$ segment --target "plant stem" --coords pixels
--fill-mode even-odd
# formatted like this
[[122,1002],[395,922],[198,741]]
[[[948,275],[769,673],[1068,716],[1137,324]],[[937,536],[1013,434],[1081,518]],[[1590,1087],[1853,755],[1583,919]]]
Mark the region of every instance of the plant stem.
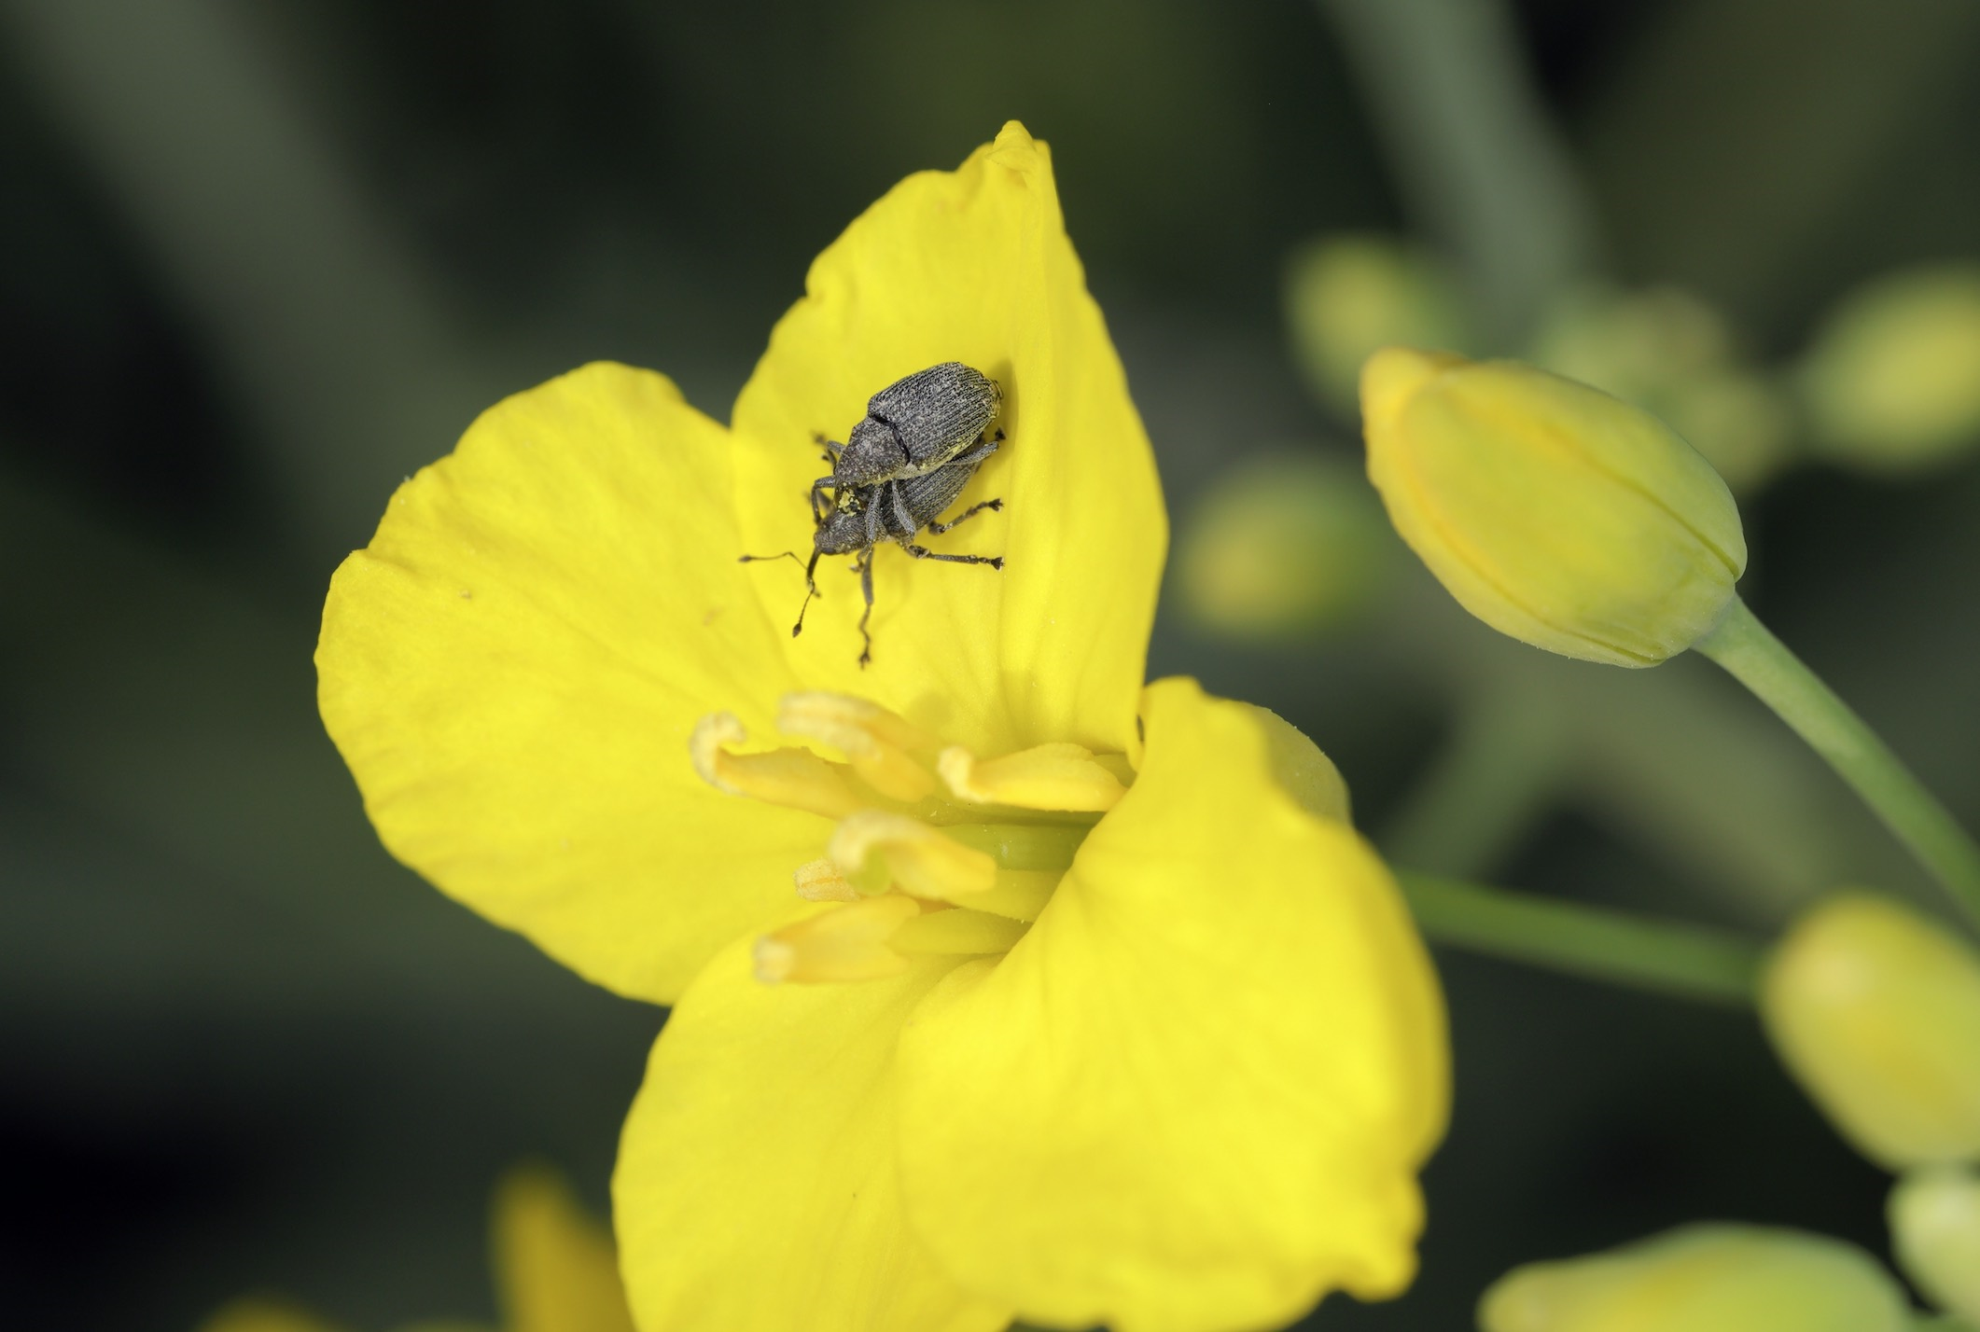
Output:
[[1875,733],[1735,597],[1718,624],[1693,647],[1732,674],[1801,736],[1845,780],[1934,876],[1973,921],[1980,924],[1980,849],[1944,807],[1897,758]]
[[1751,1004],[1762,955],[1761,945],[1738,935],[1699,926],[1682,925],[1460,881],[1400,871],[1403,893],[1423,933],[1433,941],[1585,977],[1709,1002],[1740,1005]]
[[1447,745],[1376,839],[1388,861],[1419,866],[1430,872],[1465,877],[1488,875],[1550,809],[1560,793],[1570,756],[1558,701],[1518,683],[1496,681],[1466,693]]

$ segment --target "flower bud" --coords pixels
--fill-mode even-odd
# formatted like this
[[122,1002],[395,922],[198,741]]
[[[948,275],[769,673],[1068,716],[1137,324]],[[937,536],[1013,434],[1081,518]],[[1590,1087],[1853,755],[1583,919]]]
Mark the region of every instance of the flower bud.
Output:
[[1818,449],[1834,460],[1877,472],[1900,473],[1926,468],[1980,441],[1980,266],[1961,264],[1920,269],[1877,280],[1848,295],[1826,322],[1802,366],[1801,385]]
[[1846,894],[1828,900],[1800,919],[1774,951],[1761,982],[1761,1013],[1771,1039],[1790,1071],[1846,1138],[1862,1153],[1894,1171],[1917,1165],[1980,1159],[1980,954],[1948,930],[1896,902],[1862,894]]
[[1901,1268],[1930,1303],[1969,1322],[1980,1323],[1980,1174],[1962,1167],[1932,1167],[1906,1175],[1893,1190],[1887,1210],[1894,1251]]
[[1736,494],[1757,488],[1778,473],[1790,458],[1792,411],[1784,392],[1742,357],[1724,319],[1710,304],[1675,287],[1628,291],[1592,288],[1574,293],[1551,308],[1533,351],[1533,361],[1549,371],[1597,387],[1666,421],[1705,457]]
[[1631,667],[1652,666],[1686,649],[1711,628],[1732,598],[1747,557],[1738,512],[1726,485],[1698,453],[1654,417],[1597,390],[1515,362],[1474,363],[1456,356],[1397,347],[1377,352],[1362,369],[1361,394],[1369,473],[1397,530],[1459,602],[1480,619],[1512,637],[1566,656]]
[[1432,255],[1399,240],[1375,235],[1339,235],[1316,240],[1294,252],[1287,264],[1284,299],[1295,360],[1322,401],[1346,414],[1354,411],[1359,371],[1369,354],[1391,344],[1449,347],[1465,345],[1467,338],[1461,300],[1454,279]]
[[1845,1242],[1794,1230],[1717,1224],[1684,1227],[1595,1256],[1519,1267],[1491,1286],[1481,1300],[1478,1318],[1482,1332],[1754,1332],[1757,1328],[1797,1332],[1900,1332],[1909,1327],[1907,1304],[1895,1281],[1868,1254]]
[[1339,625],[1369,603],[1393,569],[1400,552],[1373,495],[1352,468],[1336,460],[1289,452],[1264,456],[1240,465],[1211,483],[1184,528],[1177,563],[1184,613],[1206,631],[1247,640],[1281,638]]

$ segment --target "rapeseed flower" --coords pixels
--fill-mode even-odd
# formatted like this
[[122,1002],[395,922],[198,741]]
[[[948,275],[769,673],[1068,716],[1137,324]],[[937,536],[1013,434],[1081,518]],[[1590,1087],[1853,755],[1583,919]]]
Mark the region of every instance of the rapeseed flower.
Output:
[[[1436,979],[1387,870],[1349,826],[1338,773],[1303,736],[1262,710],[1208,697],[1190,680],[1142,681],[1167,532],[1153,460],[1104,325],[1063,228],[1047,151],[1014,123],[953,173],[921,173],[896,186],[821,255],[724,427],[697,413],[661,375],[595,364],[499,404],[394,497],[375,539],[335,576],[318,653],[323,714],[388,848],[443,889],[619,993],[674,1005],[625,1130],[614,1189],[623,1274],[644,1329],[994,1329],[1011,1320],[1151,1332],[1263,1327],[1290,1320],[1330,1289],[1383,1298],[1409,1283],[1423,1210],[1415,1176],[1446,1120],[1447,1055]],[[857,587],[837,574],[793,638],[802,581],[790,564],[738,565],[737,556],[803,546],[817,431],[840,437],[878,387],[950,359],[977,367],[1002,384],[1004,444],[957,501],[1005,500],[936,545],[1006,559],[1001,572],[877,555],[872,667],[860,669]],[[803,743],[765,750],[752,739],[776,731]]]

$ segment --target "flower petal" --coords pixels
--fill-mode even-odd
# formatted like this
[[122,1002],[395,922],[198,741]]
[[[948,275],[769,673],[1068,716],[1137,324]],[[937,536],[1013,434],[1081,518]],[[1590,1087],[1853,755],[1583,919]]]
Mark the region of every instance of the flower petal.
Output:
[[688,406],[661,375],[598,363],[506,400],[479,417],[454,453],[401,486],[370,545],[344,562],[330,588],[317,655],[320,710],[387,848],[438,886],[592,979],[629,995],[668,1003],[717,948],[789,907],[792,869],[817,855],[830,826],[819,817],[720,794],[695,777],[687,741],[700,714],[733,707],[756,735],[770,736],[776,697],[791,686],[778,637],[733,557],[742,548],[731,507],[731,453],[724,430]]
[[1343,822],[1304,813],[1272,779],[1269,743],[1255,709],[1203,696],[1190,680],[1164,680],[1146,691],[1147,752],[1136,783],[1089,837],[1048,908],[1003,961],[961,967],[929,996],[901,1043],[902,1182],[913,1225],[944,1265],[969,1287],[1009,1300],[1027,1318],[1065,1327],[1104,1323],[1122,1332],[1187,1332],[1284,1324],[1337,1285],[1364,1297],[1393,1296],[1411,1280],[1422,1207],[1414,1173],[1442,1133],[1448,1096],[1444,1017],[1434,975],[1386,868]]
[[1007,1325],[1011,1311],[975,1301],[945,1276],[907,1229],[901,1210],[895,1162],[894,1049],[922,996],[954,965],[953,959],[923,960],[899,977],[838,986],[765,986],[752,978],[748,940],[719,953],[671,1014],[625,1128],[614,1184],[616,1222],[629,1297],[640,1327],[678,1332],[989,1332]]
[[[827,469],[812,440],[815,431],[843,441],[872,395],[905,375],[945,361],[964,361],[1001,382],[1005,443],[963,492],[949,516],[976,501],[1000,496],[1004,510],[977,516],[951,534],[926,538],[929,549],[1005,557],[1003,571],[910,559],[891,544],[876,552],[873,664],[858,668],[860,593],[837,569],[820,572],[828,600],[811,607],[803,636],[787,644],[795,672],[815,687],[876,697],[931,731],[978,753],[1004,753],[1055,740],[1138,755],[1134,716],[1167,536],[1154,462],[1119,361],[1064,229],[1047,149],[1013,122],[955,172],[923,172],[905,180],[860,217],[813,263],[805,297],[779,322],[766,353],[736,404],[738,505],[746,539],[767,550],[811,542],[805,488]],[[795,614],[803,590],[795,572],[763,569],[758,587],[775,618]]]

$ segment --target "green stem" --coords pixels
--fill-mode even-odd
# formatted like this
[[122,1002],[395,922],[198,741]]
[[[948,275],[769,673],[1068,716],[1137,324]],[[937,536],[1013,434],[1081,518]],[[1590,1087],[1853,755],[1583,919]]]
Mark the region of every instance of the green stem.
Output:
[[1490,873],[1548,811],[1560,793],[1569,756],[1556,701],[1520,685],[1496,681],[1466,696],[1447,745],[1377,839],[1387,859],[1461,877]]
[[1875,733],[1735,597],[1718,624],[1694,647],[1729,672],[1782,718],[1845,780],[1933,875],[1976,923],[1980,923],[1980,849],[1944,807],[1897,758]]
[[1580,976],[1717,1003],[1745,1005],[1752,1001],[1762,954],[1761,946],[1740,936],[1704,927],[1676,924],[1454,880],[1402,871],[1399,875],[1406,899],[1423,933],[1433,941]]

